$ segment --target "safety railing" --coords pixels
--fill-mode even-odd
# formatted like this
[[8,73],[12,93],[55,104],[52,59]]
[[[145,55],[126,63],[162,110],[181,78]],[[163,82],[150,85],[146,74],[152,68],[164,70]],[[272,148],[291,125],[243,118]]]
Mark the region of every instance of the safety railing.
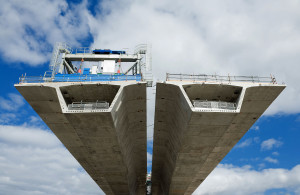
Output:
[[213,82],[229,82],[227,83],[236,82],[243,82],[262,83],[270,83],[277,84],[275,77],[271,75],[270,77],[249,76],[229,76],[231,75],[225,76],[215,75],[197,74],[199,75],[191,74],[173,74],[167,73],[166,76],[166,81],[194,81]]
[[50,82],[52,81],[51,77],[37,76],[21,76],[19,79],[19,83],[39,83]]
[[68,109],[71,110],[89,110],[104,109],[108,109],[109,107],[109,103],[105,101],[88,102],[84,102],[83,101],[79,102],[73,102],[73,103],[68,105]]
[[147,50],[147,44],[140,44],[136,46],[134,50],[134,53],[137,54],[146,54]]
[[24,75],[19,78],[19,83],[38,83],[57,82],[84,82],[103,81],[142,81],[142,79],[141,75],[106,75],[98,74],[94,75],[88,74],[87,75],[81,74],[83,75],[77,74],[71,74],[61,75],[57,74],[54,78],[41,76],[28,76]]
[[93,49],[88,47],[81,47],[77,48],[74,48],[72,53],[75,54],[88,54],[92,53]]
[[235,110],[236,108],[236,103],[230,102],[216,101],[200,100],[193,100],[192,103],[193,101],[193,106],[196,108],[200,108],[217,109],[222,109]]
[[58,42],[56,43],[59,49],[63,51],[62,52],[72,53],[72,47],[70,46],[65,42]]

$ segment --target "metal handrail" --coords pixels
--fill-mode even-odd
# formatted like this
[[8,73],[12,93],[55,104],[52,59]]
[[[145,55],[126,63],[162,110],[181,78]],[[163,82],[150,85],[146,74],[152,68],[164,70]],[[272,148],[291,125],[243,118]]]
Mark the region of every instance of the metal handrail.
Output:
[[84,102],[82,101],[78,102],[74,102],[68,105],[68,109],[71,110],[87,110],[104,109],[108,109],[109,107],[109,103],[105,101],[98,101],[98,100],[95,102]]
[[202,81],[207,82],[211,81],[216,82],[230,82],[228,83],[235,82],[244,82],[263,83],[270,83],[277,84],[275,77],[271,75],[270,77],[249,76],[233,76],[227,75],[229,76],[212,75],[200,74],[196,75],[192,74],[174,74],[166,73],[166,81],[179,81],[177,80],[184,81],[182,80],[189,81]]
[[144,55],[147,50],[147,44],[140,44],[136,46],[134,50],[135,55],[136,54],[142,51],[143,51],[143,53]]
[[223,109],[232,110],[236,110],[236,103],[232,102],[216,101],[200,100],[193,100],[192,103],[193,101],[193,106],[196,108],[201,108],[218,109]]
[[139,75],[91,75],[75,75],[70,74],[70,76],[58,76],[53,78],[49,76],[28,76],[24,75],[19,78],[19,83],[38,83],[57,82],[83,82],[102,81],[133,81],[133,80],[137,81],[141,81],[142,77]]
[[77,53],[84,54],[88,54],[92,53],[93,49],[89,47],[80,47],[78,48],[74,48],[73,52],[74,50],[73,54],[79,54]]

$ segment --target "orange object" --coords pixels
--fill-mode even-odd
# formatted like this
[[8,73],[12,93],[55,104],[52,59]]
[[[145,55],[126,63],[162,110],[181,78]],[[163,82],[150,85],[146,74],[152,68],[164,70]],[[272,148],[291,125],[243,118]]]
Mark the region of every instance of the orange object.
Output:
[[81,73],[82,64],[84,61],[83,57],[80,64],[80,67],[78,71],[78,73],[82,74]]
[[121,57],[118,61],[119,65],[117,72],[119,74],[120,74],[121,64]]

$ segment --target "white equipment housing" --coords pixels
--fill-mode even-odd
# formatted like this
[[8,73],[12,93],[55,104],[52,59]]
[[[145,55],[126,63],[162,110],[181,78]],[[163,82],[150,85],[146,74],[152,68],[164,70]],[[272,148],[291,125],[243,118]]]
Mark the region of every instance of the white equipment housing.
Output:
[[113,60],[104,60],[103,63],[102,68],[103,66],[103,74],[114,74],[115,70],[115,61]]

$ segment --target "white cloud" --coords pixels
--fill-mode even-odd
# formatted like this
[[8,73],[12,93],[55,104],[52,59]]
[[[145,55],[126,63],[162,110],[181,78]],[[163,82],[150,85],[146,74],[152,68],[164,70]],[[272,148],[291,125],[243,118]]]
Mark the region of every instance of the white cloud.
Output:
[[1,97],[0,98],[0,108],[4,110],[13,111],[15,112],[18,111],[19,108],[24,105],[24,101],[23,97],[17,94],[10,93],[9,95],[8,93],[8,99]]
[[99,5],[94,5],[97,15],[93,17],[87,9],[87,1],[74,5],[69,5],[65,1],[53,0],[35,1],[31,0],[24,3],[19,0],[13,0],[4,2],[0,8],[1,17],[0,28],[0,49],[3,55],[3,59],[10,61],[19,61],[35,65],[50,61],[51,46],[57,41],[65,41],[76,46],[91,34],[94,41],[92,46],[103,48],[114,48],[118,49],[127,48],[133,49],[136,44],[147,42],[153,45],[153,72],[156,78],[163,80],[166,72],[181,73],[194,73],[244,75],[252,75],[267,76],[271,73],[275,75],[280,83],[284,81],[288,87],[271,106],[265,114],[288,113],[296,113],[300,111],[300,103],[297,98],[300,94],[300,86],[297,85],[300,59],[300,26],[298,22],[300,1],[250,1],[216,1],[193,0],[186,2],[167,0],[163,2],[148,0],[142,2],[131,0],[123,0],[101,1]]
[[297,85],[300,59],[300,26],[298,22],[300,2],[296,1],[242,1],[204,1],[192,0],[188,2],[178,1],[145,1],[141,2],[129,0],[125,1],[115,0],[110,2],[102,1],[101,10],[96,17],[90,17],[88,22],[94,38],[93,46],[108,48],[121,48],[128,47],[133,48],[136,44],[146,42],[152,43],[153,53],[153,73],[159,79],[164,79],[166,72],[181,73],[195,73],[243,75],[252,75],[267,76],[274,73],[279,82],[284,81],[289,86],[265,114],[273,114],[281,112],[288,113],[300,112],[300,103],[297,98],[300,94],[300,86]]
[[152,167],[152,153],[151,155],[148,151],[147,153],[147,167],[150,167],[148,168]]
[[242,142],[237,144],[235,147],[236,148],[243,148],[251,145],[252,141],[252,138],[250,138],[246,139],[246,140]]
[[260,170],[264,168],[265,168],[266,164],[265,166],[265,163],[261,163],[258,165],[259,169]]
[[280,146],[284,143],[280,141],[273,138],[266,140],[261,143],[261,150],[271,150],[271,149],[280,147]]
[[260,130],[259,129],[259,126],[253,126],[252,129],[256,131]]
[[33,123],[32,124],[41,122],[41,119],[39,117],[35,116],[30,116],[30,118],[29,123]]
[[152,161],[152,153],[151,155],[148,151],[147,153],[147,161]]
[[260,138],[258,137],[254,137],[253,140],[255,143],[259,143],[260,142]]
[[29,0],[25,3],[20,0],[12,0],[1,3],[0,14],[1,19],[0,24],[0,49],[3,59],[10,62],[24,62],[31,65],[38,65],[50,60],[51,45],[54,45],[56,41],[63,42],[68,42],[74,45],[78,45],[78,40],[86,38],[89,34],[89,28],[86,22],[86,18],[89,13],[86,8],[86,1],[76,6],[71,6],[66,3],[66,1],[54,0],[47,0],[39,1]]
[[17,119],[18,121],[16,114],[10,113],[3,113],[1,114],[0,115],[0,124],[9,124],[14,123]]
[[[0,28],[0,50],[4,60],[24,62],[33,65],[37,65],[50,60],[51,45],[58,41],[65,41],[77,46],[79,41],[86,37],[91,32],[94,40],[93,46],[104,48],[121,48],[128,47],[133,48],[136,44],[146,42],[152,43],[153,53],[153,72],[157,78],[163,80],[166,72],[183,73],[210,73],[238,75],[257,75],[264,76],[270,73],[275,74],[279,81],[285,81],[288,87],[269,109],[266,114],[285,113],[295,113],[300,111],[298,76],[300,56],[300,26],[298,21],[300,2],[296,1],[234,1],[204,1],[192,0],[188,2],[182,1],[144,1],[124,0],[102,1],[100,6],[101,10],[96,17],[91,16],[86,8],[86,2],[70,8],[66,1],[51,0],[23,2],[19,0],[11,0],[1,4],[0,11],[1,15]],[[78,164],[59,143],[52,134],[36,129],[22,127],[0,126],[0,133],[0,185],[0,189],[5,189],[7,194],[28,194],[88,194],[98,193],[98,188],[86,174],[78,171]],[[203,193],[228,194],[239,192],[247,192],[242,194],[260,193],[267,189],[280,187],[291,188],[299,186],[299,165],[290,170],[282,169],[268,169],[258,172],[248,168],[232,167],[224,165],[218,167],[199,188]],[[283,143],[272,138],[261,143],[262,150],[269,150],[279,146]],[[0,103],[2,109],[11,110],[17,109],[21,106],[7,105]],[[153,135],[153,128],[148,128],[148,137]],[[1,102],[8,102],[12,100],[2,98]]]
[[264,160],[271,163],[277,164],[278,162],[278,160],[270,157],[266,157]]
[[297,195],[300,191],[300,165],[296,166],[290,170],[286,169],[266,169],[259,171],[253,170],[248,167],[238,167],[230,165],[221,165],[216,168],[198,188],[193,194],[196,195],[207,195],[211,194],[218,195],[230,195],[234,194],[238,195],[263,194],[265,191],[273,189],[284,189],[289,192],[293,192]]
[[272,152],[272,155],[277,156],[279,155],[279,153],[275,151],[276,152]]
[[260,138],[258,137],[252,137],[254,138],[249,138],[243,141],[238,143],[235,147],[236,148],[242,148],[250,146],[252,144],[258,144],[260,142]]
[[[60,141],[52,134],[47,131],[42,131],[41,129],[35,128],[31,128],[19,126],[7,126],[1,125],[0,128],[0,139],[3,144],[12,144],[22,146],[26,146],[31,145],[29,146],[37,147],[41,146],[45,148],[53,148],[53,147],[61,145]],[[49,139],[45,140],[46,136]]]
[[86,172],[81,170],[82,169],[78,162],[77,162],[63,146],[57,138],[50,132],[35,128],[16,126],[2,126],[0,128],[0,188],[2,194],[23,194],[27,195],[36,194],[42,195],[43,194],[65,194],[104,194],[97,185]]
[[[47,126],[42,120],[39,116],[28,116],[27,119],[24,119],[25,122],[22,123],[22,126],[27,127],[27,126],[33,128],[33,127],[37,128],[41,128],[42,129],[46,127],[48,130]],[[21,115],[17,116],[20,117],[20,116]]]
[[155,100],[155,87],[151,88],[147,88],[147,125],[147,140],[149,141],[153,141],[154,120]]

